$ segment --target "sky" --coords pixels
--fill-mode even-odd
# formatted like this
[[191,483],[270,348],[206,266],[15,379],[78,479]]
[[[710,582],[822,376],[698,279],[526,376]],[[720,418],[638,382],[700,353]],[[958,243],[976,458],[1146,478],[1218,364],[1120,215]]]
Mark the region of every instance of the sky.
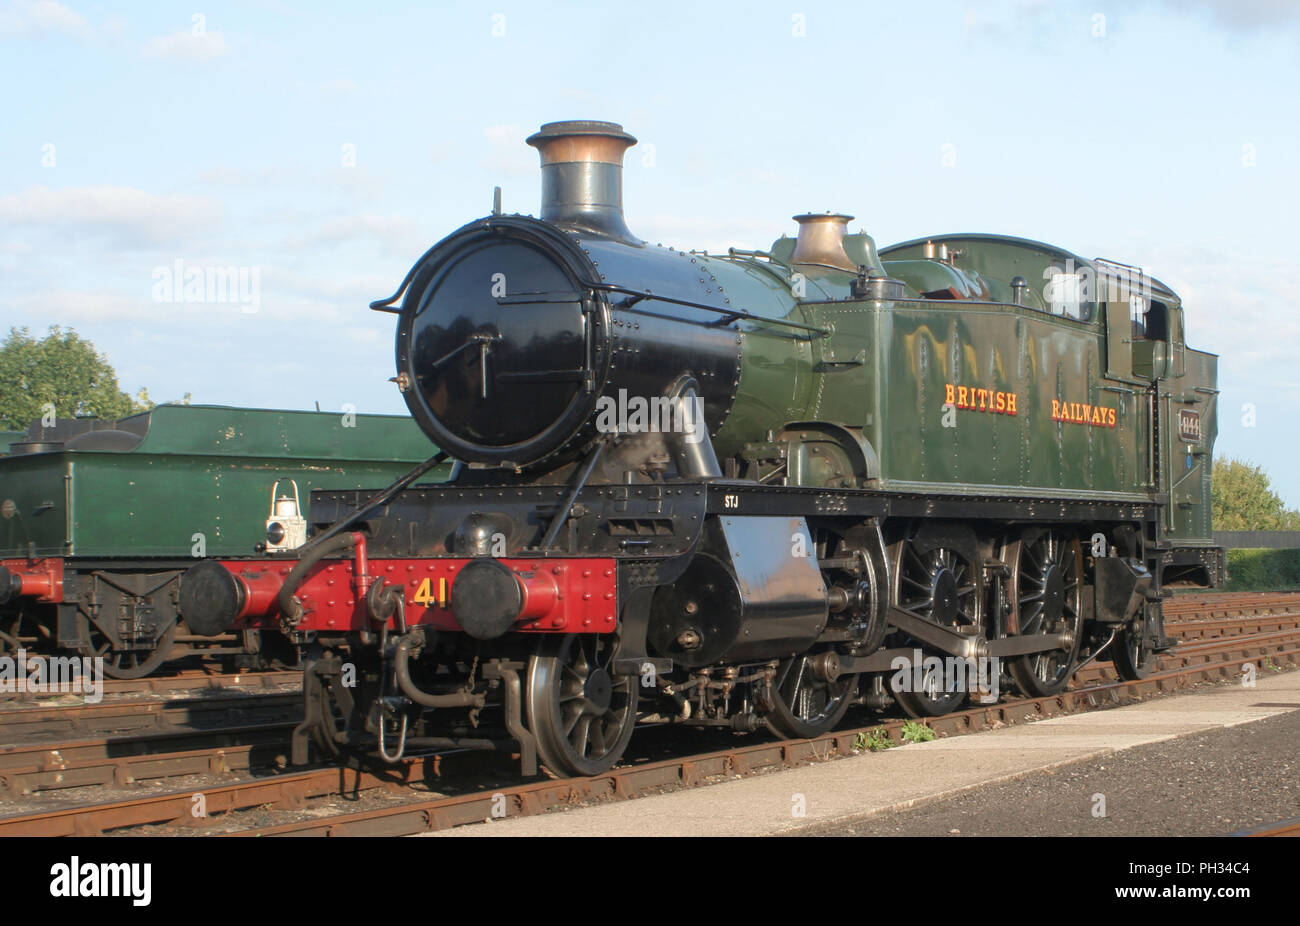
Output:
[[[392,294],[413,262],[436,240],[491,209],[493,185],[503,186],[506,212],[536,213],[540,190],[537,154],[523,142],[541,123],[569,118],[614,120],[642,141],[627,157],[624,212],[640,238],[686,248],[764,247],[795,228],[789,216],[806,211],[846,211],[882,245],[927,235],[970,231],[1018,235],[1143,267],[1183,296],[1189,345],[1220,354],[1220,453],[1263,465],[1289,506],[1299,508],[1300,307],[1292,230],[1300,204],[1300,2],[1281,0],[1091,0],[897,3],[749,2],[230,3],[172,4],[0,0],[0,328],[70,326],[106,354],[126,391],[213,404],[405,413],[393,376],[393,316],[367,310],[368,302]],[[223,302],[184,292],[185,272],[234,273]]]

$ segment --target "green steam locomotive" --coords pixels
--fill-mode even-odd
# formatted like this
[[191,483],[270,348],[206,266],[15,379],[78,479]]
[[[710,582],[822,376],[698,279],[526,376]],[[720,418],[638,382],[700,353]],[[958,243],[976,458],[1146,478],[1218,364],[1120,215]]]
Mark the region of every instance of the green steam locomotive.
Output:
[[[1136,268],[1021,239],[979,234],[941,235],[880,249],[843,214],[797,215],[798,233],[765,251],[687,252],[637,239],[622,217],[622,155],[635,140],[611,122],[550,123],[529,139],[542,158],[541,218],[494,213],[452,232],[419,259],[394,295],[371,306],[396,315],[396,383],[421,431],[457,465],[446,485],[311,493],[312,538],[268,563],[219,558],[196,564],[182,579],[182,612],[212,632],[279,627],[307,648],[306,713],[294,755],[372,752],[394,761],[412,748],[517,748],[525,769],[594,775],[619,760],[637,722],[663,721],[810,736],[835,726],[854,702],[930,717],[995,694],[1004,676],[1032,695],[1061,691],[1082,661],[1106,657],[1132,678],[1168,646],[1160,604],[1173,584],[1215,585],[1224,556],[1211,542],[1209,480],[1216,421],[1216,357],[1187,347],[1179,296]],[[979,666],[974,686],[935,665]]]

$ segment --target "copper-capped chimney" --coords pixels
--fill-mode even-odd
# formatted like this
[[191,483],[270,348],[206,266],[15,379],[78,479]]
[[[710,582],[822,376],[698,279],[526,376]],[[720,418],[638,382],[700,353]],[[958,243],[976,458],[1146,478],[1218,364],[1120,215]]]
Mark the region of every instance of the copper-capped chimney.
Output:
[[854,272],[857,268],[844,250],[843,241],[849,223],[854,217],[849,215],[826,213],[797,215],[792,218],[799,224],[798,236],[791,259],[792,263],[817,265]]
[[596,121],[564,121],[544,124],[539,131],[528,138],[527,143],[539,150],[542,172],[542,197],[541,216],[543,220],[575,228],[588,233],[638,244],[643,243],[627,229],[622,210],[622,169],[624,152],[638,141],[615,123]]

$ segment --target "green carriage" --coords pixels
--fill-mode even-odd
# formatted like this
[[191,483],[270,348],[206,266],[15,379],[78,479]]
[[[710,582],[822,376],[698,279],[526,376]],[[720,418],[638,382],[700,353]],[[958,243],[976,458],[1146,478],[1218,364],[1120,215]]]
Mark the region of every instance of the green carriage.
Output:
[[[305,524],[312,489],[345,489],[387,484],[436,451],[408,417],[204,406],[163,405],[119,420],[59,419],[47,427],[36,421],[0,458],[0,592],[8,601],[0,607],[5,648],[55,647],[105,657],[107,673],[124,677],[146,674],[169,657],[201,644],[214,651],[250,654],[263,642],[255,639],[210,641],[189,633],[178,610],[180,574],[200,557],[256,557],[267,549],[289,549],[295,523]],[[445,479],[446,467],[430,472],[429,481]]]

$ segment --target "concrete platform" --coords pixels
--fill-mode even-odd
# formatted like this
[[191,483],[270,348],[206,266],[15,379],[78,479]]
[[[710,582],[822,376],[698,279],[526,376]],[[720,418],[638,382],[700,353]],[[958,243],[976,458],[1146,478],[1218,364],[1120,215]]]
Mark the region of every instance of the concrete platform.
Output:
[[943,739],[787,770],[778,770],[690,790],[530,817],[508,819],[431,835],[443,838],[498,836],[749,836],[783,834],[801,830],[826,831],[828,827],[905,809],[1045,770],[1092,760],[1144,745],[1253,722],[1300,709],[1300,670],[1274,674],[1261,672],[1253,689],[1234,684],[1124,707],[1061,717],[984,733]]

